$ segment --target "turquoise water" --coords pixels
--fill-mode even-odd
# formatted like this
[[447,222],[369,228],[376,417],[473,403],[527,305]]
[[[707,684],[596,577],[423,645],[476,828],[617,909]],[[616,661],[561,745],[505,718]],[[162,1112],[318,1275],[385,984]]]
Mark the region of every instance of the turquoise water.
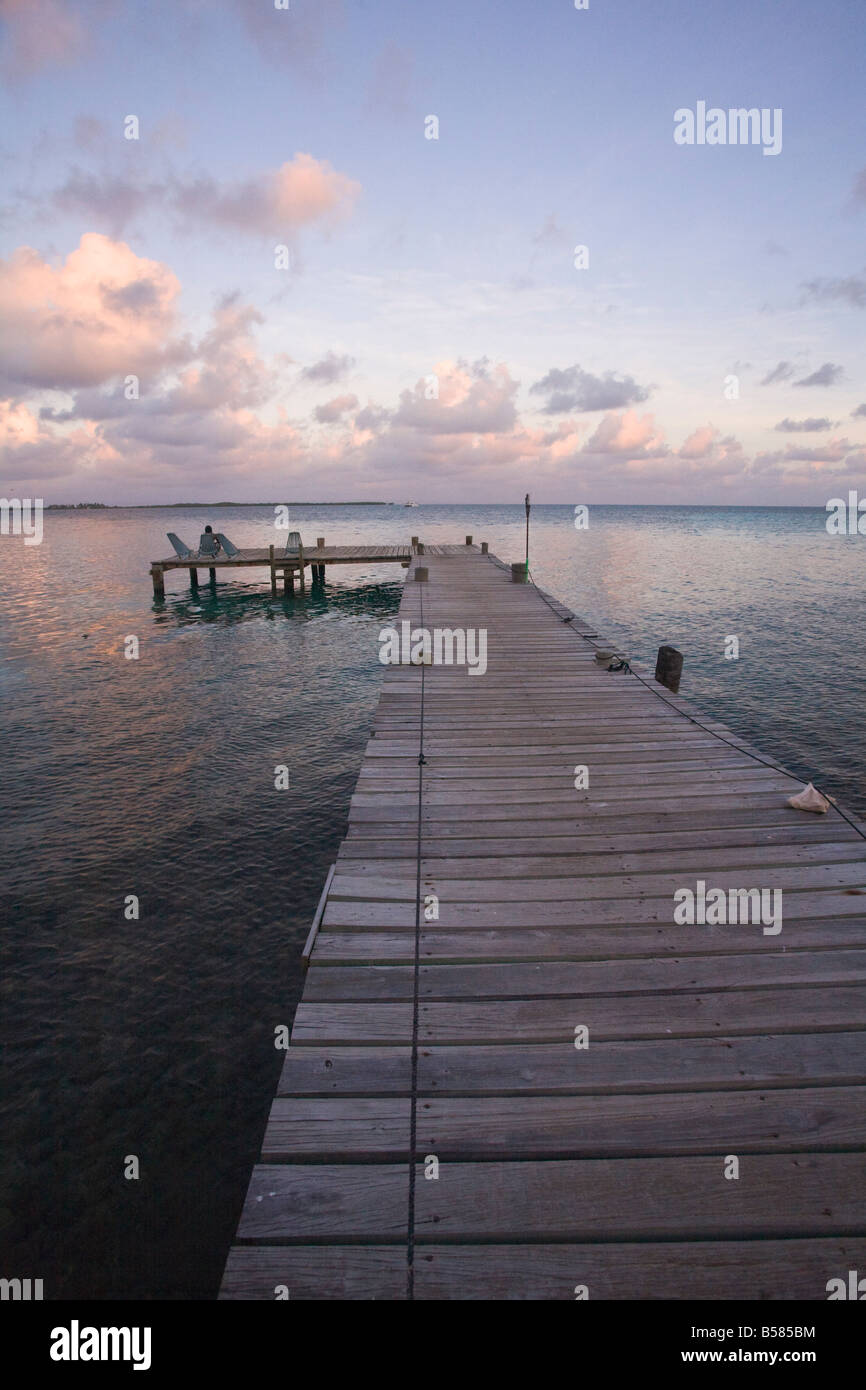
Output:
[[[3,1274],[45,1279],[45,1297],[213,1297],[280,1070],[273,1028],[291,1020],[302,984],[299,954],[339,840],[380,685],[377,633],[398,605],[403,574],[398,565],[332,569],[325,590],[272,601],[265,571],[247,571],[193,596],[182,571],[168,575],[165,604],[153,603],[148,562],[166,554],[168,529],[194,544],[207,520],[242,547],[276,540],[271,507],[46,513],[42,546],[0,536],[0,701],[4,728],[2,868],[4,1057],[2,1075],[3,1185],[0,1205]],[[672,642],[686,654],[682,693],[860,813],[866,813],[866,659],[859,633],[866,575],[866,537],[830,537],[821,509],[592,507],[588,530],[574,530],[571,507],[537,506],[532,511],[531,565],[535,578],[636,658],[652,663],[659,643]],[[524,512],[521,506],[293,507],[292,520],[307,541],[353,542],[460,541],[470,532],[507,561],[523,556]],[[273,789],[277,764],[290,767],[290,790]],[[124,659],[124,638],[139,638],[139,660]],[[138,921],[123,915],[130,894],[141,900]],[[739,637],[740,659],[723,657],[729,635]],[[123,1177],[128,1154],[139,1160],[139,1180]]]

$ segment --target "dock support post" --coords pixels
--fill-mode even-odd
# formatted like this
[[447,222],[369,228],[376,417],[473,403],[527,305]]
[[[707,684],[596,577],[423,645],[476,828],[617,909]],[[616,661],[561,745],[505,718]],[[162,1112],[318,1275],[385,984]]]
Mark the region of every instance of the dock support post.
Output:
[[197,568],[191,567],[189,571],[190,585],[192,589],[197,590],[198,588],[198,577]]
[[164,600],[165,596],[164,579],[164,571],[161,565],[152,562],[151,569],[151,574],[153,585],[153,589],[154,599]]
[[411,537],[411,546],[413,550],[418,546],[419,541],[419,537],[416,535]]
[[472,535],[467,535],[466,538],[465,543],[467,547],[472,547],[473,539]]
[[484,556],[488,554],[488,542],[481,542],[481,552]]
[[283,570],[284,586],[284,594],[294,594],[294,569],[288,566]]
[[512,581],[516,583],[523,583],[527,582],[526,566],[525,562],[514,562],[511,566]]
[[429,572],[427,567],[416,567],[414,571],[414,578],[416,582],[428,582],[429,578]]
[[209,579],[211,586],[216,584],[216,568],[209,568]]
[[277,575],[274,560],[274,544],[269,545],[269,559],[270,573],[271,593],[272,597],[277,598]]
[[424,555],[425,551],[424,543],[417,541],[415,549],[418,555]]
[[684,658],[683,654],[670,645],[661,645],[658,651],[655,673],[655,680],[673,692],[678,693]]
[[300,590],[303,594],[306,590],[305,575],[305,565],[303,545],[299,545],[298,553],[299,557],[299,570]]
[[325,544],[325,538],[320,536],[317,540],[317,548],[324,548]]

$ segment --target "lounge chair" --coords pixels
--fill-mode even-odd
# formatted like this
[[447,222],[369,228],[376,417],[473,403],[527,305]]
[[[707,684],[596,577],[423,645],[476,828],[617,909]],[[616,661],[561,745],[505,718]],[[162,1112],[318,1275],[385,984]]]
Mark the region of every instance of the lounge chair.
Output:
[[219,542],[223,552],[230,558],[238,554],[238,548],[222,533],[216,533]]
[[297,556],[302,545],[301,534],[297,531],[291,531],[288,535],[285,551],[285,556]]
[[167,533],[167,536],[179,558],[184,559],[190,558],[192,555],[190,548],[183,543],[175,533]]

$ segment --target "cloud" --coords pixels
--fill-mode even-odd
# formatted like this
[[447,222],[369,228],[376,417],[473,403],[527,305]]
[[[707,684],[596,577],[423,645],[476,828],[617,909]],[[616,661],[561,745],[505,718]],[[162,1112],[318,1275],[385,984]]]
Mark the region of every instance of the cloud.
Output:
[[[430,377],[419,380],[413,389],[401,392],[399,406],[393,418],[395,426],[406,425],[422,433],[450,435],[501,432],[511,429],[516,421],[515,397],[518,386],[504,365],[498,365],[491,370],[487,359],[481,359],[471,365],[463,361],[438,363]],[[435,378],[438,395],[431,398],[431,378]]]
[[776,367],[770,370],[760,383],[762,385],[768,385],[783,381],[788,380],[792,377],[795,370],[793,364],[787,361],[780,361]]
[[411,94],[414,58],[410,51],[390,41],[384,47],[375,62],[367,93],[366,108],[371,115],[398,118],[407,116],[411,109]]
[[853,418],[862,417],[866,417],[866,403],[862,403],[855,408],[851,413]]
[[3,42],[2,65],[8,78],[29,76],[51,66],[73,62],[84,48],[84,30],[79,16],[62,0],[0,0],[0,16]]
[[766,254],[774,256],[783,256],[789,254],[788,250],[779,243],[771,239],[765,242],[763,248]]
[[807,376],[793,383],[796,386],[831,386],[840,381],[844,375],[844,370],[840,365],[826,362],[819,369]]
[[119,236],[136,219],[155,208],[171,212],[184,230],[205,223],[251,234],[287,237],[316,222],[328,227],[349,215],[361,190],[361,184],[307,153],[298,153],[278,169],[261,172],[245,180],[221,184],[205,173],[196,178],[173,176],[149,179],[106,170],[97,174],[74,167],[61,187],[50,196],[50,206],[59,211],[96,222],[100,230]]
[[304,369],[301,374],[302,378],[318,383],[333,384],[348,377],[349,372],[356,360],[348,354],[337,354],[329,350],[324,357],[309,367]]
[[830,278],[818,278],[803,283],[804,299],[824,301],[840,301],[845,302],[856,308],[866,308],[866,276],[851,275],[846,277]]
[[315,418],[321,423],[333,423],[338,421],[350,411],[358,407],[359,403],[358,399],[353,393],[336,397],[322,405],[315,408]]
[[818,432],[832,428],[832,423],[829,418],[823,417],[819,418],[810,417],[800,420],[793,420],[789,418],[785,418],[774,426],[775,431],[788,432]]
[[326,42],[343,17],[343,6],[338,0],[292,0],[287,8],[277,10],[271,0],[232,0],[234,8],[241,19],[248,35],[266,61],[276,66],[290,66],[300,76],[312,78],[321,72],[321,60]]
[[299,153],[278,169],[232,185],[221,186],[207,176],[188,183],[175,181],[171,194],[172,205],[185,219],[205,219],[233,229],[271,235],[284,235],[312,222],[347,215],[360,191],[360,184],[333,169],[327,161],[318,160],[308,153]]
[[15,389],[91,386],[119,376],[148,373],[184,356],[184,346],[172,340],[180,282],[164,264],[137,256],[128,246],[97,233],[88,233],[60,267],[50,266],[33,248],[20,247],[8,261],[0,261],[0,316],[6,325],[0,343],[0,378]]
[[615,409],[646,400],[650,392],[648,388],[642,387],[631,377],[608,372],[601,376],[596,376],[575,365],[564,369],[552,368],[544,377],[530,387],[530,394],[540,394],[548,397],[543,409],[546,415],[573,411],[588,412]]

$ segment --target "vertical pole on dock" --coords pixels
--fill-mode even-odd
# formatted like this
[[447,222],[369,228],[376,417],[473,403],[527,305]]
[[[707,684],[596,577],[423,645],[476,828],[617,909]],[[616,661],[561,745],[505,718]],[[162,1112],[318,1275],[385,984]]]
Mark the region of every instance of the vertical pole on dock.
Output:
[[488,542],[481,542],[481,552],[484,556],[488,554]]
[[525,550],[526,558],[525,565],[527,582],[529,577],[529,530],[530,508],[530,495],[528,492],[525,496],[526,526],[526,543]]
[[216,582],[216,568],[209,568],[209,578],[210,584],[215,586]]
[[274,560],[274,544],[269,545],[269,557],[270,573],[271,591],[272,597],[277,598],[277,575]]
[[317,540],[317,547],[322,549],[325,545],[325,538],[320,536]]
[[411,537],[411,545],[413,552],[418,545],[419,541],[418,536],[416,535]]
[[472,547],[473,538],[471,535],[467,535],[465,542],[467,547]]
[[197,568],[191,567],[189,571],[190,581],[190,585],[192,589],[197,590],[198,588],[198,577]]
[[524,583],[528,582],[527,573],[527,568],[523,562],[513,562],[511,566],[512,581],[518,583]]
[[429,582],[429,572],[427,567],[416,567],[414,571],[414,578],[416,582]]
[[287,566],[283,570],[284,584],[284,594],[294,594],[294,568]]
[[299,544],[298,552],[299,556],[299,569],[300,589],[302,593],[305,592],[306,587],[305,582],[305,565],[303,545]]
[[655,680],[669,689],[673,693],[678,693],[684,658],[682,653],[670,645],[661,645],[658,651],[655,673]]
[[151,568],[151,574],[153,586],[154,599],[164,600],[165,596],[164,579],[164,571],[161,565],[156,563],[152,563]]

